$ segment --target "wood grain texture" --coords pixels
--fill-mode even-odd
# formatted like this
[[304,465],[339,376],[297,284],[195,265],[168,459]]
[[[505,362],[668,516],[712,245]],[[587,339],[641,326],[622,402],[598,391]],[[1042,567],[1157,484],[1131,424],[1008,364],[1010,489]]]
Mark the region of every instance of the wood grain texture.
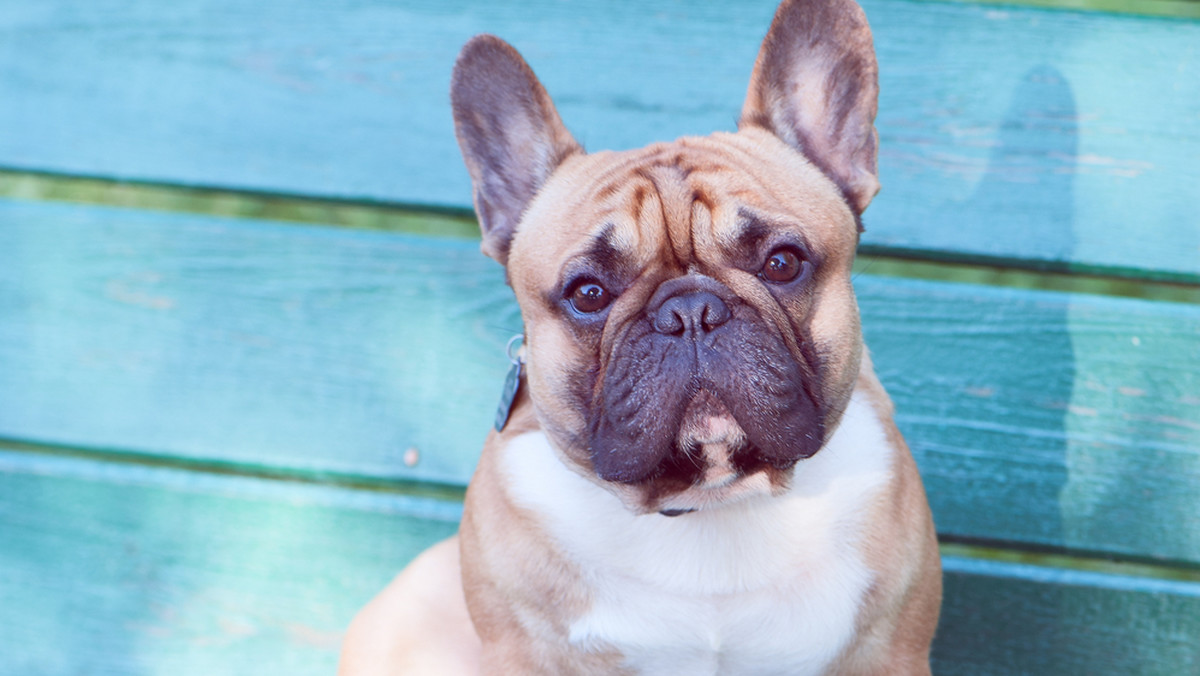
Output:
[[[474,242],[114,209],[0,201],[0,422],[0,437],[312,472],[466,483],[492,418],[505,370],[504,344],[521,322],[499,268],[480,255]],[[863,276],[856,280],[867,335],[880,375],[898,404],[898,420],[919,460],[943,536],[1024,544],[1200,563],[1200,307]],[[410,468],[404,457],[414,447],[420,459]]]
[[898,406],[897,420],[920,464],[941,534],[955,537],[1019,541],[1128,555],[1200,561],[1200,443],[1200,310],[1197,306],[976,286],[862,278],[856,283],[867,341],[873,350],[877,371]]
[[[486,434],[508,364],[502,349],[522,325],[499,266],[480,255],[474,242],[403,238],[365,232],[209,218],[14,202],[0,205],[0,340],[5,376],[0,387],[0,436],[303,469],[465,483]],[[412,448],[419,459],[410,470],[404,461]]]
[[351,491],[14,454],[0,451],[0,618],[0,672],[8,674],[333,674],[342,634],[355,612],[419,551],[456,531],[459,506]]
[[972,676],[1020,674],[1062,674],[1175,676],[1200,672],[1200,583],[1180,582],[943,556],[945,599],[933,652],[933,673]]
[[[456,529],[457,506],[354,491],[0,452],[0,672],[18,674],[234,674],[249,673],[332,674],[342,632],[357,608],[383,586],[416,553]],[[1200,629],[1200,585],[950,558],[946,560],[947,594],[934,655],[937,674],[1189,674],[1200,665],[1196,636]]]
[[[468,208],[469,188],[453,138],[447,98],[449,75],[458,47],[479,31],[500,34],[522,50],[554,95],[568,125],[589,148],[625,148],[734,126],[756,50],[777,2],[697,3],[674,0],[589,4],[534,0],[516,4],[465,0],[397,3],[372,0],[334,7],[312,0],[282,2],[111,0],[0,0],[0,127],[22,132],[0,135],[0,166],[182,184]],[[923,255],[1009,260],[1192,281],[1200,280],[1200,207],[1192,195],[1200,180],[1200,86],[1200,22],[897,0],[865,0],[881,62],[881,172],[884,190],[867,216],[867,246]]]

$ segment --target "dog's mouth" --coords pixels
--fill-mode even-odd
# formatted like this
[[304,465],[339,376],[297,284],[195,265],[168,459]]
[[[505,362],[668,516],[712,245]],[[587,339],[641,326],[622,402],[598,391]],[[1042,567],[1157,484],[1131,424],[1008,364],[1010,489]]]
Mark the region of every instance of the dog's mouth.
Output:
[[646,513],[657,512],[665,516],[676,516],[737,502],[756,496],[773,495],[785,491],[789,483],[794,461],[778,467],[752,443],[743,427],[720,399],[710,391],[701,389],[686,405],[671,452],[649,474],[635,482],[623,482],[616,490],[634,510]]
[[820,361],[811,342],[799,334],[789,343],[780,328],[718,281],[697,274],[664,281],[640,311],[614,331],[610,350],[591,393],[586,446],[592,472],[621,495],[636,496],[641,510],[676,512],[729,501],[748,494],[786,487],[795,463],[816,453],[825,441],[825,416],[821,401]]
[[589,429],[589,450],[593,471],[604,481],[635,485],[653,482],[674,490],[687,486],[717,487],[765,469],[787,471],[799,460],[815,454],[824,441],[823,417],[810,371],[790,356],[779,339],[746,323],[729,322],[727,329],[703,342],[664,341],[652,334],[641,340],[633,339],[611,362],[593,409],[598,412]]

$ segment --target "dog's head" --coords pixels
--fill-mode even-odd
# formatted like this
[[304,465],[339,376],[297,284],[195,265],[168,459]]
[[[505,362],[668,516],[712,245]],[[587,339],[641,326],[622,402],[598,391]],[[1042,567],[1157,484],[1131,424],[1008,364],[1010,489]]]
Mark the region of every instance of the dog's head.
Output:
[[634,511],[675,513],[786,488],[797,462],[818,452],[840,420],[858,375],[863,344],[850,274],[862,212],[877,191],[876,67],[870,32],[861,9],[851,0],[786,0],[778,10],[754,67],[737,133],[679,140],[630,151],[586,154],[564,127],[547,93],[513,47],[493,36],[479,36],[466,45],[455,68],[451,93],[457,134],[472,181],[485,252],[505,265],[525,321],[528,389],[538,418],[567,463],[618,494]]

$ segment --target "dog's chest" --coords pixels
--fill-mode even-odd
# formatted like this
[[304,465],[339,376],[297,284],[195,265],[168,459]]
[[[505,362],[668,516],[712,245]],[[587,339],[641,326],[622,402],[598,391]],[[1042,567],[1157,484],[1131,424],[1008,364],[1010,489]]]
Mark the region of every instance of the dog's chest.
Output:
[[504,464],[513,498],[541,514],[549,534],[578,567],[589,587],[590,608],[569,625],[571,643],[581,649],[617,649],[633,672],[644,674],[802,674],[824,672],[853,636],[858,609],[873,579],[859,548],[873,498],[889,479],[890,453],[883,428],[866,403],[854,397],[840,429],[824,450],[798,467],[793,489],[783,497],[756,500],[672,518],[656,515],[633,516],[612,495],[563,466],[540,432],[516,439],[507,447]]
[[645,581],[612,576],[606,584],[596,584],[591,609],[571,625],[571,642],[583,648],[616,648],[625,658],[625,664],[637,673],[649,675],[690,674],[814,674],[824,672],[853,634],[859,598],[870,583],[870,574],[861,566],[850,562],[839,571],[816,571],[808,575],[782,576],[757,589],[715,594],[690,591],[686,588],[666,589]]

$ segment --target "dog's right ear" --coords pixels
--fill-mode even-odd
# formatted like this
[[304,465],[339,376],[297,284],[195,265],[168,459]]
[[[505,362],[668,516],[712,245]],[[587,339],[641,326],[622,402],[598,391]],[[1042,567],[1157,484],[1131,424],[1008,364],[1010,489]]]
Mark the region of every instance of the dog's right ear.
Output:
[[526,207],[556,167],[567,157],[582,150],[563,124],[550,98],[532,70],[513,47],[495,36],[479,34],[465,45],[456,63],[452,77],[451,100],[457,138],[473,183],[473,198],[483,237],[482,252],[506,265],[512,237]]
[[756,126],[769,130],[802,153],[838,185],[854,213],[861,215],[879,189],[877,174],[878,137],[874,125],[878,95],[877,66],[870,29],[863,9],[853,0],[783,0],[764,41],[753,71],[739,127]]

